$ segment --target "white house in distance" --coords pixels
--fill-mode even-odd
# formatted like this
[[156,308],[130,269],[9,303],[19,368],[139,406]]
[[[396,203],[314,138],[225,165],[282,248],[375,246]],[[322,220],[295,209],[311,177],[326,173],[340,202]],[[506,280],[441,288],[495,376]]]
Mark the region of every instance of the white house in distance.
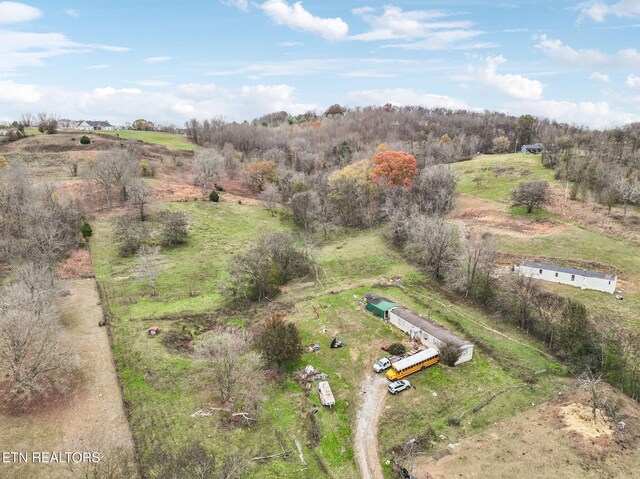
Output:
[[75,126],[76,130],[84,131],[103,130],[115,130],[115,127],[107,121],[97,121],[83,120],[78,122]]
[[617,276],[571,268],[560,267],[551,265],[525,261],[519,266],[515,268],[520,275],[547,281],[575,286],[584,289],[589,289],[611,293],[616,291]]
[[411,339],[416,339],[426,346],[438,350],[447,343],[457,346],[461,354],[459,358],[455,364],[457,365],[471,360],[473,356],[473,344],[462,339],[453,333],[443,327],[404,307],[395,307],[389,311],[389,322],[394,325],[409,335]]

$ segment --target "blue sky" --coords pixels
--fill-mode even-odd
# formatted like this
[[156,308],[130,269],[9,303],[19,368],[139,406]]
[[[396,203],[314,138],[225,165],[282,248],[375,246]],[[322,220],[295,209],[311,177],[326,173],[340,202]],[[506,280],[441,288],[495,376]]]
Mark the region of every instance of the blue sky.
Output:
[[221,116],[229,120],[243,120],[281,109],[296,115],[313,108],[320,112],[333,103],[354,106],[393,104],[496,110],[517,114],[528,113],[598,128],[640,121],[640,0],[553,1],[487,2],[473,0],[380,2],[360,1],[221,0],[168,2],[159,0],[92,2],[52,0],[21,3],[0,1],[0,120],[16,119],[23,112],[47,111],[71,119],[107,119],[117,124],[143,117],[158,122],[181,124],[188,119]]

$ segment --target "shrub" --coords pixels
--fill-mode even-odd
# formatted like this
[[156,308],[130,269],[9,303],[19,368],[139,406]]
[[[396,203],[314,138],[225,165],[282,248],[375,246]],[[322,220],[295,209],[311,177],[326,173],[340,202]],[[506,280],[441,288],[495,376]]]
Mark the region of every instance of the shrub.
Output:
[[83,135],[80,139],[80,143],[84,145],[92,143],[89,137],[85,135]]
[[223,186],[219,184],[215,183],[217,184],[214,184],[215,190],[220,191],[218,192],[223,192],[224,190]]
[[275,364],[278,368],[282,368],[285,364],[299,361],[303,353],[303,348],[297,326],[293,323],[286,321],[282,313],[274,313],[271,318],[264,322],[258,336],[258,343],[266,359],[270,363]]
[[446,365],[451,367],[455,366],[455,364],[461,356],[461,352],[458,347],[454,345],[449,343],[445,343],[443,347],[439,348],[440,360]]
[[81,228],[81,232],[84,239],[89,239],[92,235],[92,229],[90,225],[86,222],[84,222]]
[[146,228],[146,223],[138,221],[134,216],[124,216],[117,219],[114,230],[114,236],[119,248],[119,252],[121,256],[130,256],[136,253],[144,243],[148,236],[148,231]]
[[142,177],[153,177],[155,173],[153,169],[148,163],[144,162],[140,162],[139,165]]
[[405,353],[407,349],[405,345],[401,343],[392,343],[388,348],[388,352],[393,355],[401,355]]
[[210,201],[214,202],[218,202],[219,200],[219,194],[214,190],[210,193],[209,197]]

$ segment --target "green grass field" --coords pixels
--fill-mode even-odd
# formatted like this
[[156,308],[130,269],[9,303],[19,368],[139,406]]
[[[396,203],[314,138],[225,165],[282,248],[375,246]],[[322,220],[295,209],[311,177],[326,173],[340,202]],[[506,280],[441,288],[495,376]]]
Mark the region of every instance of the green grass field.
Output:
[[[625,297],[625,301],[617,301],[610,294],[542,282],[547,289],[583,302],[589,306],[591,311],[612,316],[640,330],[640,286],[640,250],[637,245],[616,237],[609,236],[588,227],[548,213],[539,211],[529,216],[563,223],[562,227],[553,229],[550,233],[526,236],[495,232],[498,251],[526,257],[542,257],[554,264],[578,267],[583,264],[587,268],[618,275],[622,280],[619,285]],[[542,179],[553,182],[553,171],[542,167],[539,155],[508,154],[504,155],[486,155],[467,162],[455,164],[454,168],[459,172],[458,192],[495,202],[502,207],[508,203],[510,190],[521,180]],[[509,208],[508,212],[513,215],[528,216],[519,208]],[[472,179],[480,175],[484,180],[478,185]],[[525,169],[530,173],[524,176],[520,173]]]
[[[386,244],[379,231],[345,232],[316,249],[317,272],[288,286],[275,304],[267,302],[249,310],[230,310],[223,294],[227,260],[235,253],[247,249],[260,233],[290,228],[261,208],[223,201],[217,204],[202,202],[171,203],[167,207],[187,212],[191,224],[188,244],[162,252],[164,266],[158,282],[159,295],[153,299],[132,273],[137,260],[119,258],[112,239],[112,220],[96,221],[91,246],[96,274],[114,317],[114,347],[130,415],[133,434],[143,461],[151,460],[156,450],[177,447],[195,439],[220,454],[240,449],[253,455],[266,455],[280,452],[279,439],[285,448],[295,451],[292,436],[300,440],[308,467],[303,469],[295,453],[287,460],[276,460],[251,467],[250,478],[326,477],[359,478],[354,459],[352,432],[360,399],[359,385],[381,354],[380,345],[407,340],[406,336],[362,308],[362,295],[374,290],[435,318],[477,344],[474,359],[461,368],[447,369],[438,366],[411,377],[418,389],[388,399],[381,422],[380,449],[383,466],[393,446],[432,427],[448,437],[458,438],[475,432],[548,398],[563,377],[562,367],[531,349],[486,330],[475,322],[489,324],[530,345],[539,346],[507,325],[498,325],[478,311],[461,306],[455,307],[440,295],[432,291],[425,279]],[[190,417],[193,412],[216,402],[210,379],[214,372],[191,356],[168,350],[161,342],[162,334],[187,323],[181,318],[194,313],[206,313],[206,321],[248,328],[267,317],[275,307],[287,310],[287,318],[299,326],[304,344],[319,342],[323,348],[318,353],[306,353],[298,365],[288,371],[310,364],[327,374],[338,403],[332,410],[321,408],[316,415],[323,436],[318,447],[309,447],[308,435],[310,410],[319,404],[316,391],[303,389],[287,374],[282,382],[271,382],[258,424],[248,428],[228,426],[218,413],[208,417]],[[533,387],[506,393],[479,413],[467,416],[459,428],[451,429],[446,420],[500,387],[519,383],[541,369],[548,370]],[[159,338],[148,338],[146,329],[155,323],[163,332]],[[328,343],[339,334],[347,346],[333,351]],[[401,276],[405,289],[391,286],[386,277]]]
[[160,132],[148,131],[120,130],[115,130],[113,131],[106,131],[92,132],[103,135],[116,136],[127,139],[138,140],[148,143],[162,145],[179,149],[191,151],[195,151],[199,148],[192,143],[185,137],[181,135]]
[[553,171],[544,167],[540,161],[540,155],[517,154],[493,155],[481,155],[472,160],[453,164],[452,168],[459,173],[459,181],[457,187],[459,192],[506,204],[513,188],[522,181],[545,180],[554,184]]

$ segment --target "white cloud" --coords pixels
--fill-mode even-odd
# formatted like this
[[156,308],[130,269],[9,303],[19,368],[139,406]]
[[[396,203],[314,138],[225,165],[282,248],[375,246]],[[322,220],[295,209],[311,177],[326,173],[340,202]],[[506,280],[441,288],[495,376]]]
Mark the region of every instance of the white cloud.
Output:
[[640,88],[640,76],[636,76],[636,75],[631,74],[627,77],[626,81],[626,85],[630,88],[631,88],[635,89]]
[[4,102],[8,103],[27,104],[36,104],[42,97],[42,95],[36,86],[20,84],[10,81],[0,81],[0,104]]
[[598,81],[608,83],[610,80],[608,75],[597,71],[595,71],[589,76],[589,80],[596,81]]
[[323,18],[313,15],[302,6],[302,2],[299,1],[291,5],[285,0],[268,0],[259,6],[274,22],[281,25],[285,25],[295,30],[305,31],[319,35],[328,40],[336,41],[346,38],[349,28],[347,24],[340,17],[334,18]]
[[235,7],[242,11],[247,12],[248,10],[248,0],[220,0],[223,5]]
[[138,88],[117,88],[109,86],[83,91],[48,85],[21,84],[9,80],[0,82],[0,110],[7,116],[17,118],[28,106],[29,110],[54,112],[62,117],[73,118],[95,117],[108,119],[114,123],[124,123],[140,117],[151,118],[158,122],[173,122],[179,124],[193,117],[204,119],[219,116],[232,120],[241,120],[254,118],[266,113],[281,110],[285,110],[293,114],[298,114],[318,108],[315,104],[296,101],[295,89],[288,85],[258,85],[227,89],[211,83],[201,83],[181,84],[167,91],[147,90],[142,85]]
[[384,105],[388,103],[400,106],[423,106],[429,108],[469,109],[464,101],[447,96],[431,94],[412,89],[397,88],[395,89],[385,89],[363,90],[352,91],[347,93],[344,98],[345,103],[355,106]]
[[564,66],[583,69],[608,68],[631,68],[640,66],[640,51],[631,48],[621,50],[612,55],[609,55],[597,49],[582,49],[578,50],[566,45],[561,40],[548,38],[546,35],[541,35],[535,47],[541,50],[557,63]]
[[602,129],[634,122],[640,121],[640,115],[614,109],[606,102],[593,102],[589,101],[577,102],[546,100],[529,102],[513,103],[505,105],[508,112],[512,114],[523,114],[527,113],[556,120],[562,122]]
[[502,55],[498,56],[492,56],[485,59],[485,65],[481,67],[470,67],[472,78],[480,83],[495,89],[505,95],[514,98],[524,100],[539,100],[542,96],[544,86],[539,80],[532,80],[520,75],[508,74],[501,74],[497,73],[497,67],[507,61]]
[[171,85],[171,83],[167,81],[163,80],[159,80],[150,79],[146,80],[143,80],[131,81],[128,83],[133,83],[139,85],[139,86],[154,87],[165,87]]
[[622,0],[611,5],[599,2],[578,5],[581,12],[581,18],[588,17],[597,22],[601,22],[605,20],[607,16],[626,17],[640,17],[640,0]]
[[42,16],[42,12],[36,8],[22,3],[12,2],[5,1],[7,2],[0,2],[0,24],[22,23],[38,19]]
[[440,10],[422,10],[404,11],[399,7],[391,5],[385,5],[381,14],[376,15],[376,10],[370,7],[366,7],[352,10],[353,13],[359,16],[372,27],[368,32],[352,35],[350,39],[360,41],[401,41],[400,44],[386,45],[407,49],[439,50],[450,48],[478,48],[492,46],[486,43],[464,44],[459,43],[481,36],[484,32],[473,29],[473,21],[450,19],[451,15]]
[[152,57],[146,58],[142,61],[147,64],[152,64],[169,61],[173,58],[169,56],[158,56],[156,57]]
[[72,17],[78,17],[80,14],[78,10],[71,8],[65,10],[65,14]]
[[121,52],[129,50],[128,48],[93,44],[82,44],[71,40],[62,33],[35,33],[0,29],[0,64],[4,70],[14,70],[22,67],[43,66],[45,59],[58,56],[88,52],[94,50]]
[[307,59],[273,62],[262,62],[244,65],[240,67],[210,72],[206,75],[216,76],[246,75],[250,78],[255,79],[277,76],[285,77],[335,74],[348,77],[350,73],[365,71],[371,72],[372,76],[381,77],[397,76],[403,73],[414,73],[418,70],[427,67],[427,63],[413,60],[368,58],[323,58],[321,59]]

